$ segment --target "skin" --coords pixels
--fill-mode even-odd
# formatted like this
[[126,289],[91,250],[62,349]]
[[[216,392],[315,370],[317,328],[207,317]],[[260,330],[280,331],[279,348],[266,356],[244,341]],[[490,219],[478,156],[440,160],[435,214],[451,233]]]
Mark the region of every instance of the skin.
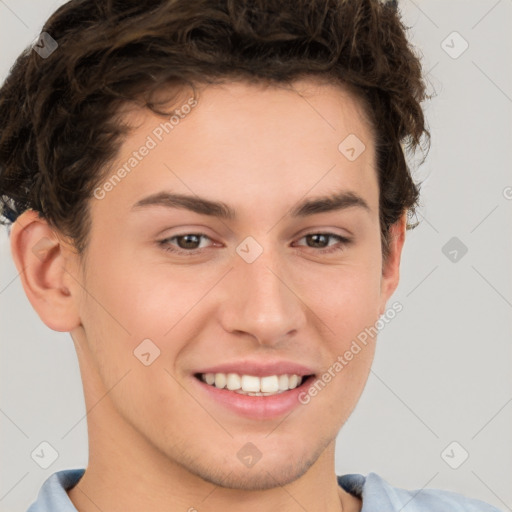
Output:
[[[367,380],[376,347],[374,338],[306,405],[297,406],[285,419],[251,420],[235,414],[198,392],[191,373],[199,368],[250,357],[261,360],[284,359],[310,366],[320,376],[346,351],[359,333],[376,322],[398,284],[400,258],[405,236],[405,214],[393,227],[389,260],[382,262],[378,209],[379,199],[372,133],[355,98],[339,87],[306,79],[294,83],[294,90],[237,83],[204,87],[197,106],[147,156],[102,199],[90,199],[92,226],[86,261],[81,261],[70,243],[30,209],[18,218],[11,231],[11,251],[27,296],[43,322],[53,330],[70,332],[77,352],[88,414],[89,463],[84,476],[67,494],[80,512],[182,511],[189,510],[230,512],[243,505],[245,511],[360,511],[362,502],[338,487],[335,476],[335,438],[357,403]],[[223,220],[178,208],[153,207],[132,212],[130,207],[141,198],[163,190],[221,200],[236,210],[237,220]],[[359,194],[368,204],[370,210],[354,207],[295,219],[286,214],[298,202],[344,189]],[[117,158],[117,165],[125,162],[163,120],[148,111],[133,110],[125,117],[134,127]],[[167,252],[157,242],[178,235],[200,232],[210,238],[200,238],[204,253],[190,257]],[[351,132],[364,142],[366,150],[352,163],[337,149],[341,141]],[[162,354],[150,365],[145,367],[132,353],[146,337],[158,346]],[[249,235],[261,245],[263,253],[250,265],[234,250]],[[324,232],[350,237],[353,242],[328,255],[317,251],[340,244],[335,237],[316,244],[304,235]],[[256,445],[263,457],[250,469],[240,462],[236,454],[248,441]],[[31,249],[45,237],[51,241],[43,255],[36,256]],[[167,244],[180,249],[179,238]]]

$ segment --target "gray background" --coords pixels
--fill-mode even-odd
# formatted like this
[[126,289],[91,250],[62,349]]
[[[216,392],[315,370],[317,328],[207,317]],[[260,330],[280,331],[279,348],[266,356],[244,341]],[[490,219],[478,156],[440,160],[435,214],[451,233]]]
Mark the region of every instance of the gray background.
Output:
[[[512,510],[512,374],[511,370],[512,322],[512,225],[511,118],[512,104],[511,37],[512,0],[400,1],[411,41],[422,55],[431,91],[437,95],[425,110],[432,134],[432,148],[425,164],[416,173],[416,179],[424,181],[418,227],[408,234],[402,261],[401,283],[392,300],[401,301],[404,309],[380,334],[374,367],[359,405],[339,435],[336,462],[337,474],[377,472],[392,485],[415,490],[425,487],[448,489],[487,501],[504,510]],[[27,300],[11,258],[6,229],[0,229],[0,375],[2,392],[0,406],[1,448],[0,511],[26,511],[46,477],[60,469],[87,466],[87,435],[84,403],[77,360],[69,333],[53,332],[42,323]],[[0,0],[0,77],[2,81],[18,53],[35,39],[47,17],[62,1]],[[31,459],[31,453],[45,440],[60,454],[51,466],[44,470]],[[457,237],[456,246],[442,249],[452,237]],[[470,47],[456,58],[466,40]],[[455,470],[462,459],[466,451],[470,457]],[[457,249],[457,262],[448,252]],[[469,250],[461,257],[460,244]]]

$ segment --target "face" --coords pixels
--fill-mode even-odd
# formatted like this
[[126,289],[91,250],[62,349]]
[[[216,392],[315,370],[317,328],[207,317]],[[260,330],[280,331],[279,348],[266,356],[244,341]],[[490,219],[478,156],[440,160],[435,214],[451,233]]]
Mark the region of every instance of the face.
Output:
[[[74,269],[83,286],[70,284],[81,326],[72,332],[78,351],[86,395],[99,397],[110,389],[92,421],[97,428],[109,419],[120,439],[130,439],[163,462],[176,465],[208,481],[233,488],[260,489],[292,482],[320,461],[355,406],[367,380],[376,341],[370,338],[350,360],[343,357],[359,334],[378,320],[394,287],[383,268],[379,222],[379,196],[372,135],[354,98],[338,87],[303,81],[290,90],[236,83],[205,87],[196,105],[184,95],[179,122],[166,130],[161,127],[163,120],[147,111],[132,111],[127,118],[134,128],[124,144],[110,175],[91,201],[92,226],[85,264]],[[302,207],[304,202],[337,196],[342,199],[337,208]],[[261,389],[270,396],[253,396],[224,388],[225,380],[231,388]],[[206,204],[192,207],[199,199],[222,204],[231,215],[220,216],[221,208]],[[364,143],[365,149],[357,158],[341,144],[348,135],[357,156]],[[326,372],[330,374],[314,393],[307,392]],[[164,194],[188,195],[188,200],[173,198]]]

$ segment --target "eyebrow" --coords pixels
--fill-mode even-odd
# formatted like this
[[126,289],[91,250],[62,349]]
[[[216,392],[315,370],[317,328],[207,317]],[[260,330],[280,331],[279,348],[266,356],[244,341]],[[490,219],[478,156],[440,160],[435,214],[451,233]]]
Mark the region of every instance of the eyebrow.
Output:
[[[225,203],[220,201],[213,201],[198,196],[194,196],[164,192],[159,192],[143,198],[135,203],[131,209],[132,211],[155,206],[161,206],[171,208],[181,208],[189,210],[199,214],[207,215],[227,220],[236,220],[236,211]],[[359,195],[351,191],[342,191],[333,195],[307,199],[292,208],[289,214],[293,217],[303,217],[326,212],[343,210],[348,208],[357,207],[370,212],[371,210],[366,201]]]

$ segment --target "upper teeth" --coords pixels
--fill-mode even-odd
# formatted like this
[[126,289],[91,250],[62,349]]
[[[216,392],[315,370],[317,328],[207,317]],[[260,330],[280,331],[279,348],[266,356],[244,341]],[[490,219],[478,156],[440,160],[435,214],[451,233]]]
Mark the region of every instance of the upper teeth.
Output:
[[201,375],[201,379],[208,384],[216,387],[220,389],[226,388],[239,393],[259,395],[268,394],[275,394],[295,388],[302,383],[302,377],[295,374],[274,375],[261,377],[249,375],[240,375],[236,373],[206,373]]

